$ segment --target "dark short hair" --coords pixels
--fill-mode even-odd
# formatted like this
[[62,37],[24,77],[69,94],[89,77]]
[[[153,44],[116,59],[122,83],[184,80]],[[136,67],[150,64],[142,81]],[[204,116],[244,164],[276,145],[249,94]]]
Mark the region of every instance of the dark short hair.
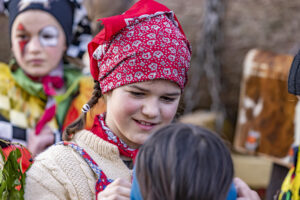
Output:
[[233,179],[233,163],[231,157],[230,152],[218,135],[206,129],[194,125],[186,124],[176,123],[167,126],[158,131],[151,136],[140,149],[137,158],[136,169],[137,177],[144,200],[155,200],[164,199],[177,200],[181,199],[188,200],[215,200],[226,199],[226,197]]

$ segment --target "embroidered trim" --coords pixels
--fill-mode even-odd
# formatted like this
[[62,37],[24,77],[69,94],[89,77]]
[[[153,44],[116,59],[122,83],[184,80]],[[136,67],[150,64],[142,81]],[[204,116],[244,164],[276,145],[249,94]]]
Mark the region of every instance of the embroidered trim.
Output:
[[90,167],[97,176],[98,179],[95,186],[96,194],[96,200],[97,198],[97,194],[105,189],[107,185],[111,183],[113,181],[112,179],[108,179],[107,177],[97,164],[90,156],[85,150],[76,144],[69,142],[63,141],[55,144],[58,145],[62,145],[71,147],[73,149],[82,156],[82,157]]
[[105,55],[106,51],[106,47],[107,47],[106,43],[99,45],[96,50],[95,50],[93,54],[93,58],[96,60],[101,60],[104,55]]
[[[104,114],[101,114],[99,119],[98,119],[101,124],[104,131],[107,135],[109,140],[110,140],[117,144],[118,143],[117,136],[115,136],[113,132],[108,128],[104,122],[105,121],[100,119],[103,118],[104,118]],[[119,138],[120,142],[123,146],[125,148],[126,148],[131,151],[135,151],[137,149],[135,149],[128,147],[128,145],[123,141]]]

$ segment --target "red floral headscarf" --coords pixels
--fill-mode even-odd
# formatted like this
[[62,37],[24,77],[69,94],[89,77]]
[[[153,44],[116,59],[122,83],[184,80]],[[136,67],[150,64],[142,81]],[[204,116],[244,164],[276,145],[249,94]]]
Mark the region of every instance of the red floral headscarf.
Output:
[[163,5],[151,0],[140,0],[127,11],[121,15],[101,19],[104,29],[89,43],[88,47],[90,58],[90,67],[91,73],[95,80],[99,81],[102,93],[105,93],[120,86],[133,83],[158,79],[163,79],[175,82],[183,90],[187,81],[187,72],[190,66],[191,52],[189,43],[176,17],[173,12]]

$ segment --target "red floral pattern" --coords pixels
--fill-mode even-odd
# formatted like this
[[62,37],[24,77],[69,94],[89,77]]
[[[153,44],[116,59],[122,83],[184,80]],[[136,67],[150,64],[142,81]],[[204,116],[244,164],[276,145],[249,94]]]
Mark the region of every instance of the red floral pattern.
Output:
[[99,81],[102,92],[105,93],[117,87],[128,84],[156,79],[164,79],[172,81],[178,84],[182,90],[187,82],[187,72],[190,66],[191,53],[189,44],[184,34],[174,13],[164,6],[152,0],[141,0],[125,13],[121,15],[103,19],[105,29],[96,36],[89,45],[89,51],[91,63],[91,72],[95,80]]

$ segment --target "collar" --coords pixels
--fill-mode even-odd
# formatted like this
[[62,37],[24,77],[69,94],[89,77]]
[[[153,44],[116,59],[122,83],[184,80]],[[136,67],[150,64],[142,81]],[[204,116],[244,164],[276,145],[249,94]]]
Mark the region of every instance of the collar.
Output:
[[105,114],[107,113],[104,113],[100,115],[96,115],[93,126],[91,130],[94,134],[106,141],[118,147],[120,154],[126,157],[128,157],[134,160],[136,155],[138,151],[138,149],[135,149],[131,148],[123,141],[114,134],[105,123]]
[[[12,72],[12,76],[19,86],[31,95],[38,97],[43,100],[45,101],[47,100],[47,96],[44,91],[43,84],[40,82],[33,81],[32,79],[27,76],[21,68],[19,68],[14,72]],[[69,65],[65,65],[64,67],[63,65],[63,78],[65,81],[65,86],[67,89],[66,93],[63,95],[57,95],[56,94],[55,99],[60,101],[60,102],[65,99],[70,95],[76,93],[79,79],[81,76],[80,70],[77,69]]]

